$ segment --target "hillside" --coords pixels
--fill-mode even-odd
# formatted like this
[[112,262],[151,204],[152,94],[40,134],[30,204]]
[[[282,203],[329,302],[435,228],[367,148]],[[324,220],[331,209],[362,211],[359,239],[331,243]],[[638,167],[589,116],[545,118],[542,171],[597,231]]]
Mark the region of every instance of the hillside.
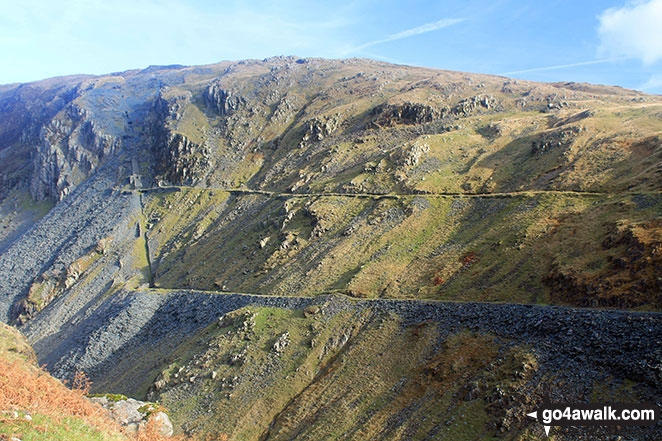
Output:
[[[532,306],[385,300],[355,300],[336,295],[311,298],[212,294],[192,291],[165,292],[157,290],[118,294],[76,325],[75,331],[61,331],[56,349],[43,359],[56,376],[65,376],[75,368],[88,372],[97,391],[110,390],[158,401],[170,409],[176,429],[203,438],[207,436],[243,440],[310,439],[459,440],[536,440],[545,438],[542,427],[524,416],[548,396],[555,401],[592,401],[659,402],[662,320],[658,314]],[[609,439],[610,430],[600,430],[587,439],[585,430],[554,428],[556,440]],[[662,426],[634,429],[618,432],[629,439],[656,440],[662,435]]]
[[[659,401],[662,287],[662,97],[614,87],[572,83],[537,83],[492,76],[403,66],[363,59],[335,60],[277,57],[201,66],[158,66],[100,76],[74,76],[0,87],[0,318],[21,328],[50,372],[68,380],[80,369],[92,378],[93,390],[161,400],[172,412],[177,431],[246,439],[540,439],[542,430],[516,412],[541,400],[543,388],[557,388],[559,398],[584,400],[600,396]],[[578,439],[584,432],[561,432],[558,439]],[[652,439],[649,432],[633,432],[635,439]]]

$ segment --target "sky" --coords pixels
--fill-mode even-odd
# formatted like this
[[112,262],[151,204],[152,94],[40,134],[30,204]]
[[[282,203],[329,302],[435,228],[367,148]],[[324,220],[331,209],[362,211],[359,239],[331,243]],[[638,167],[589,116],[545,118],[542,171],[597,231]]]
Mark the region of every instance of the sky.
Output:
[[366,57],[394,63],[499,75],[537,81],[570,81],[616,85],[662,95],[662,0],[545,0],[473,0],[453,1],[407,0],[302,1],[296,0],[261,1],[189,0],[0,0],[1,9],[0,20],[0,84],[31,81],[56,76],[82,73],[101,74],[155,65],[174,64],[193,65],[215,63],[223,60],[258,59],[276,55],[335,58]]

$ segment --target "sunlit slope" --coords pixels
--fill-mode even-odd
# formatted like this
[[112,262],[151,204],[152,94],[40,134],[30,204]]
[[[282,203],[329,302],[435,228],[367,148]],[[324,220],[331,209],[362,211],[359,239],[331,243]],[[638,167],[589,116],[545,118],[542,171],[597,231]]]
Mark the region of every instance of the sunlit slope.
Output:
[[[659,99],[620,89],[576,84],[543,84],[479,75],[386,65],[358,60],[337,63],[303,60],[273,67],[267,74],[260,63],[237,66],[211,85],[193,83],[170,87],[163,98],[171,109],[165,125],[172,137],[184,136],[156,168],[154,178],[161,185],[180,185],[180,190],[145,192],[145,213],[150,221],[157,286],[288,294],[309,294],[339,290],[356,296],[557,303],[578,305],[659,308],[660,233],[662,153]],[[265,193],[222,192],[236,188],[258,190]]]
[[43,370],[38,368],[34,352],[20,332],[0,322],[0,407],[2,411],[0,415],[0,439],[20,439],[38,441],[49,441],[74,439],[84,441],[116,441],[129,439],[126,435],[120,431],[119,425],[110,420],[101,407],[88,401],[79,383],[71,390]]
[[162,118],[170,143],[157,166],[157,178],[220,187],[246,186],[270,190],[307,192],[491,192],[547,189],[586,191],[660,190],[660,117],[662,106],[659,98],[621,89],[575,84],[543,84],[482,75],[397,66],[363,60],[332,61],[312,60],[290,63],[247,63],[235,66],[209,85],[208,81],[171,86],[161,94]]
[[[228,440],[382,439],[387,440],[545,440],[543,428],[525,415],[551,393],[555,401],[647,401],[659,399],[655,372],[646,367],[658,351],[652,340],[639,337],[657,331],[657,317],[561,309],[506,306],[422,304],[415,302],[356,302],[337,296],[318,297],[302,308],[260,306],[262,298],[235,297],[235,301],[250,305],[218,314],[217,319],[209,321],[210,312],[224,301],[201,293],[180,292],[175,300],[183,317],[172,316],[167,307],[158,313],[187,327],[183,332],[154,317],[148,328],[108,368],[102,387],[130,391],[161,402],[169,408],[177,431]],[[657,439],[659,428],[635,428],[622,435],[642,439]],[[579,428],[554,429],[555,440],[573,440],[587,433]],[[199,311],[195,317],[205,320],[197,325],[190,323],[191,311]],[[607,428],[593,434],[596,440],[608,436]],[[131,375],[126,368],[130,364],[141,376]],[[110,331],[99,325],[100,336]],[[143,293],[148,296],[160,296],[159,292]]]

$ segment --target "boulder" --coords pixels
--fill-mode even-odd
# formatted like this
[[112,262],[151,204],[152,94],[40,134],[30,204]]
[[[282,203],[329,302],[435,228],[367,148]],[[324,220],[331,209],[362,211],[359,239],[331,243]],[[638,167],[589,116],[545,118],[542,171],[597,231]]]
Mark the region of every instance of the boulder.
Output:
[[164,436],[172,436],[173,432],[173,426],[168,415],[162,409],[157,403],[147,402],[137,400],[120,395],[107,394],[105,395],[95,395],[89,397],[90,401],[99,404],[107,411],[111,418],[122,426],[128,433],[136,433],[145,429],[148,422],[152,421],[157,427],[160,434]]
[[287,346],[291,343],[290,339],[289,332],[284,333],[278,337],[273,346],[273,350],[278,354],[281,354]]

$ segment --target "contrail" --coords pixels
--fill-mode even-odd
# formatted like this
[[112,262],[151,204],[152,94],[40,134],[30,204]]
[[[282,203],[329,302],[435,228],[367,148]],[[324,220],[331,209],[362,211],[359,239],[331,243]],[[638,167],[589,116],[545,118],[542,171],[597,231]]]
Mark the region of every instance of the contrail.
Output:
[[406,38],[417,35],[438,30],[461,22],[467,20],[463,18],[444,18],[434,22],[428,23],[387,36],[382,39],[371,41],[349,49],[344,53],[347,54],[359,51],[376,45],[388,42]]
[[627,58],[610,58],[608,59],[601,59],[582,62],[560,65],[548,66],[528,69],[497,74],[498,75],[505,76],[524,73],[552,70],[569,68],[574,67],[597,64],[606,63],[625,60]]

